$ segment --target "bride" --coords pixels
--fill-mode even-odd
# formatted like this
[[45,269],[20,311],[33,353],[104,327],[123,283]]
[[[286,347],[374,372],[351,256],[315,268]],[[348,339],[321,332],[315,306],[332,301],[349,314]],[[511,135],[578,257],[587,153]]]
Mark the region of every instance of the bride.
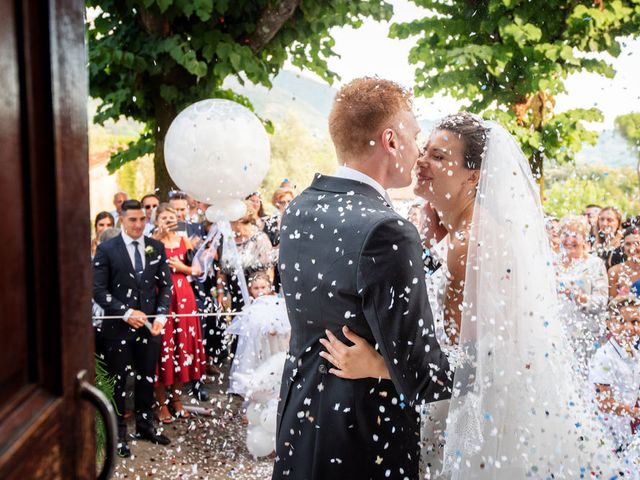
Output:
[[[511,135],[500,125],[483,121],[467,112],[446,117],[434,130],[417,165],[418,181],[414,192],[427,201],[428,228],[426,241],[432,246],[447,236],[448,246],[445,265],[447,282],[443,298],[443,324],[456,368],[452,395],[448,410],[443,404],[428,407],[433,420],[446,416],[445,443],[441,469],[427,478],[477,479],[566,478],[614,478],[621,471],[607,435],[593,410],[589,388],[574,370],[574,360],[559,317],[553,263],[546,235],[538,190],[526,158]],[[386,369],[381,356],[365,341],[346,329],[345,335],[354,345],[348,346],[329,333],[323,344],[327,351],[320,354],[335,366],[331,371],[334,375],[352,379],[372,376]],[[437,428],[425,421],[428,436],[433,436]],[[438,438],[426,438],[427,443],[438,447]]]

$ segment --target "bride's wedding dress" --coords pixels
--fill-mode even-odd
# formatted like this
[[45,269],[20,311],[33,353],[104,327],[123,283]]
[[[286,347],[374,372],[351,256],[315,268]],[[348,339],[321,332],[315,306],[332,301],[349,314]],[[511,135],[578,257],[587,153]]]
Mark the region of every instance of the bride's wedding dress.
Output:
[[[608,436],[596,414],[590,388],[574,370],[574,358],[559,315],[553,262],[545,231],[539,193],[527,160],[511,135],[499,125],[491,123],[476,199],[469,245],[458,361],[446,425],[443,470],[431,478],[471,479],[578,478],[613,478],[620,470],[619,460],[613,452]],[[428,409],[441,421],[447,410],[445,403]],[[424,435],[428,439],[433,425],[426,425]],[[436,455],[426,449],[423,454]]]
[[[442,471],[442,463],[444,451],[444,438],[450,401],[448,399],[422,405],[421,413],[421,479],[434,480],[441,478],[438,474]],[[456,347],[451,345],[444,328],[444,300],[448,279],[448,270],[446,265],[447,251],[450,245],[447,237],[435,247],[431,253],[441,265],[439,269],[431,273],[426,280],[429,301],[433,315],[435,334],[438,341],[443,349],[451,349]]]

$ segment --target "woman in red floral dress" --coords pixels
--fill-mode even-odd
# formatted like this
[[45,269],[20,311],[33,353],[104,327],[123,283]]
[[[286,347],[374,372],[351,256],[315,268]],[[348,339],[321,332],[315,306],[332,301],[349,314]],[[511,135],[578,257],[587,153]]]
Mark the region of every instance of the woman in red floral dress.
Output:
[[164,328],[158,371],[156,390],[156,399],[159,405],[157,414],[161,422],[170,423],[174,420],[169,409],[166,389],[170,388],[170,402],[176,416],[186,418],[190,415],[184,408],[180,400],[181,389],[185,383],[199,380],[204,373],[206,360],[195,296],[187,276],[200,273],[194,272],[192,267],[186,264],[186,255],[191,246],[189,239],[176,233],[177,217],[175,210],[164,202],[158,208],[156,215],[156,224],[158,228],[154,236],[164,244],[169,265],[172,272],[173,291],[170,314],[192,314],[192,315],[177,317],[170,315]]

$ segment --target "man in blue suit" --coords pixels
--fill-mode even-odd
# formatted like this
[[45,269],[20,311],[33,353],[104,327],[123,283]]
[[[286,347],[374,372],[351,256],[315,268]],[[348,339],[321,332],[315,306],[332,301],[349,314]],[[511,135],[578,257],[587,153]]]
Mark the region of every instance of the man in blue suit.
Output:
[[[172,299],[172,281],[163,243],[143,235],[147,216],[138,200],[126,200],[122,206],[121,217],[122,233],[114,238],[99,245],[94,258],[94,299],[104,310],[106,316],[119,316],[120,318],[104,320],[97,333],[100,337],[107,372],[115,378],[115,400],[118,417],[118,454],[123,457],[131,456],[127,441],[127,427],[124,418],[126,376],[135,374],[135,406],[137,438],[165,445],[171,443],[167,437],[157,432],[153,424],[154,380],[161,342],[161,334]],[[155,318],[149,319],[152,314]]]

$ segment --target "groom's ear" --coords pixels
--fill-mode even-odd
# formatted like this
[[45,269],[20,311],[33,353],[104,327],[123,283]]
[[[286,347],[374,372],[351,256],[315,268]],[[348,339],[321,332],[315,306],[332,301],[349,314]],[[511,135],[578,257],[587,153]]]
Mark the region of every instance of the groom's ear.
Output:
[[394,150],[397,148],[397,141],[395,133],[393,130],[388,128],[382,132],[382,144],[383,148],[387,151]]

